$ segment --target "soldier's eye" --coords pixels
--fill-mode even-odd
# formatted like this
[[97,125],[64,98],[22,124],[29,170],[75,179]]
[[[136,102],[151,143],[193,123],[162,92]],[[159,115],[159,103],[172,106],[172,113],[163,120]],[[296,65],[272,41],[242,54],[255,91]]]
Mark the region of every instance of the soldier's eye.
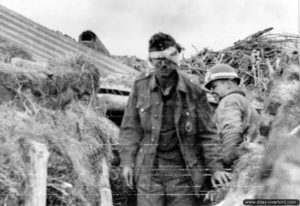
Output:
[[174,51],[174,52],[169,55],[171,56],[176,56],[178,53],[178,51]]

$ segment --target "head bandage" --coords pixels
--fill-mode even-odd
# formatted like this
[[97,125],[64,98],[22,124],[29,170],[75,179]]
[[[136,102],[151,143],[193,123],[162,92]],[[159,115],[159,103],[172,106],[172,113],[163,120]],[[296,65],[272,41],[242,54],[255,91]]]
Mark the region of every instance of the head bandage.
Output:
[[179,65],[180,61],[180,54],[177,49],[176,47],[168,47],[168,48],[162,51],[153,51],[149,53],[149,58],[152,59],[165,58],[173,62],[177,65]]

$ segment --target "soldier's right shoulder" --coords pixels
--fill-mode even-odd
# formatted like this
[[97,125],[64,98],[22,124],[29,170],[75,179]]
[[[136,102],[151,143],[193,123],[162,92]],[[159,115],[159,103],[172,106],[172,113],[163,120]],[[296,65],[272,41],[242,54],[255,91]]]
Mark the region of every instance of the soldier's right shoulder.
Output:
[[135,79],[135,82],[145,79],[151,78],[149,77],[153,75],[153,71],[143,71],[139,73],[138,73]]

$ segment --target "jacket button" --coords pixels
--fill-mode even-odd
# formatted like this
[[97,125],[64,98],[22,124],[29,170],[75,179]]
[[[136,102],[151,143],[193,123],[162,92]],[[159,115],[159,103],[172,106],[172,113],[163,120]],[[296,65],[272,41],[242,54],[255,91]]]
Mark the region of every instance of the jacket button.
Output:
[[155,127],[153,125],[152,130],[155,130]]
[[144,112],[144,108],[141,108],[140,111],[143,112]]
[[151,138],[151,142],[154,143],[154,138]]
[[158,114],[155,114],[154,117],[157,118],[158,118]]
[[186,115],[189,116],[191,114],[188,112],[186,112]]
[[189,163],[188,166],[188,168],[194,168],[194,164],[193,163]]

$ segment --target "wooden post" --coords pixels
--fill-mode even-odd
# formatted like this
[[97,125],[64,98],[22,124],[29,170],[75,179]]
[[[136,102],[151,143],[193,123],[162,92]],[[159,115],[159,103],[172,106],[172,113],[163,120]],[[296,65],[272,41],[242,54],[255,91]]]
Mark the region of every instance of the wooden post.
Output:
[[100,189],[101,201],[100,206],[113,206],[112,195],[111,188],[110,190],[109,173],[109,169],[106,158],[104,156],[101,160],[101,170],[102,172],[100,176]]
[[49,156],[49,152],[46,144],[37,142],[35,141],[31,141],[30,143],[29,158],[30,156],[29,169],[29,180],[28,180],[30,191],[29,196],[27,200],[25,205],[28,206],[45,206],[46,204],[46,199],[47,177],[47,165]]

